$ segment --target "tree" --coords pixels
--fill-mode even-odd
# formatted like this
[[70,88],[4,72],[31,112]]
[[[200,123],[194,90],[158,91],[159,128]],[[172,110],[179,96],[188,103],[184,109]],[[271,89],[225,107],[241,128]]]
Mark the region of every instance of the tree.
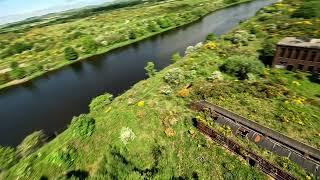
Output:
[[157,23],[160,27],[160,28],[164,29],[167,28],[171,26],[171,22],[166,18],[160,18],[157,22]]
[[150,22],[148,26],[148,30],[152,32],[156,32],[160,30],[160,28],[158,24],[156,22],[152,21],[153,22]]
[[218,38],[217,37],[214,33],[212,33],[208,35],[206,39],[208,41],[214,41]]
[[10,79],[21,79],[25,77],[26,75],[26,71],[23,69],[18,67],[9,72],[10,75]]
[[90,112],[93,112],[101,109],[105,107],[111,103],[113,99],[113,95],[108,93],[107,93],[103,95],[101,95],[93,99],[89,106],[90,110]]
[[273,58],[275,54],[276,50],[276,40],[274,39],[269,38],[269,39],[264,40],[262,44],[262,48],[263,49],[259,50],[260,55],[260,59],[262,60],[265,65],[272,65]]
[[262,72],[264,65],[255,57],[249,57],[240,55],[236,55],[228,58],[224,64],[220,67],[221,70],[229,74],[233,75],[237,77],[241,80],[247,79],[249,73],[255,74],[259,74]]
[[47,138],[43,131],[41,130],[33,133],[26,137],[22,142],[17,148],[18,152],[20,153],[22,157],[28,156],[30,154],[34,152],[38,149],[46,142]]
[[146,67],[144,68],[146,71],[148,76],[151,77],[155,75],[156,73],[155,64],[152,62],[148,62]]
[[137,38],[137,35],[133,30],[129,32],[129,39],[133,40]]
[[71,61],[76,60],[77,60],[79,56],[77,52],[71,47],[67,47],[67,49],[66,47],[64,51],[65,57],[66,59]]
[[83,39],[83,45],[85,52],[89,54],[92,53],[96,52],[98,48],[98,45],[96,41],[91,38],[87,37],[88,38]]
[[175,55],[174,53],[171,59],[173,63],[174,63],[180,60],[181,59],[181,55],[179,53],[175,53]]

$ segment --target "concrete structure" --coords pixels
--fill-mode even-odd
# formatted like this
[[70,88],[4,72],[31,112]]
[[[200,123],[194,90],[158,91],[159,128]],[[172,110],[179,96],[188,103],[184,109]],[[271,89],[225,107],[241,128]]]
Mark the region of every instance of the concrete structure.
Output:
[[277,68],[285,68],[289,70],[294,70],[307,71],[311,72],[320,73],[320,39],[301,39],[293,37],[286,37],[277,44],[277,48],[273,63],[273,66]]
[[198,111],[203,112],[209,113],[214,121],[215,122],[221,125],[226,125],[230,127],[233,134],[246,138],[255,143],[259,146],[275,153],[281,156],[289,158],[292,161],[298,164],[307,171],[314,174],[316,177],[320,177],[320,150],[313,147],[307,145],[273,130],[241,116],[231,112],[216,105],[209,103],[205,101],[199,101],[191,104],[191,109]]

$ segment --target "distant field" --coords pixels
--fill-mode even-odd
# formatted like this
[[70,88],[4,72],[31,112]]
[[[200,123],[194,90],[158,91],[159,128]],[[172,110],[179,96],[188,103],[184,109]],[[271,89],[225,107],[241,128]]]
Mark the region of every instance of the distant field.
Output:
[[[45,19],[39,22],[36,19],[35,22],[17,24],[3,29],[9,31],[0,34],[0,88],[21,82],[76,61],[97,54],[125,45],[178,26],[191,22],[216,9],[224,6],[226,3],[219,0],[213,2],[208,0],[192,0],[170,1],[153,1],[147,2],[138,0],[122,4],[62,14],[63,17],[51,17],[55,20]],[[65,52],[67,48],[72,51]]]

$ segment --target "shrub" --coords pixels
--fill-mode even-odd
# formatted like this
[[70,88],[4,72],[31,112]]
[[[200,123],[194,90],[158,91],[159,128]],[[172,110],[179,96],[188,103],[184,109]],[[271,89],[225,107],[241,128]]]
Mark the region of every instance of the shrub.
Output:
[[19,66],[18,62],[14,61],[10,63],[10,67],[11,69],[15,69],[19,67]]
[[219,71],[214,71],[210,77],[208,77],[208,81],[209,80],[213,81],[216,80],[220,81],[224,79],[223,74]]
[[76,149],[72,146],[67,146],[52,153],[48,156],[48,160],[49,162],[61,167],[70,167],[78,157],[78,153]]
[[164,76],[164,81],[169,84],[174,85],[178,85],[182,83],[185,79],[185,77],[184,77],[182,69],[178,68],[172,68],[174,69],[170,69]]
[[233,44],[237,44],[248,45],[248,41],[251,40],[252,40],[250,36],[252,36],[246,31],[236,31],[234,35],[231,37],[231,41]]
[[71,47],[66,47],[68,48],[65,48],[64,52],[66,60],[71,60],[69,61],[77,60],[79,56],[77,52]]
[[180,60],[181,60],[182,57],[181,56],[179,53],[175,53],[175,55],[174,53],[171,59],[173,63],[175,63]]
[[154,76],[156,73],[155,64],[152,62],[148,62],[145,68],[143,69],[145,69],[147,73],[146,74],[150,77]]
[[160,27],[160,28],[164,29],[170,27],[171,25],[170,19],[169,21],[167,18],[161,18],[159,19],[158,19],[157,23]]
[[129,32],[129,39],[133,40],[137,38],[137,35],[133,30]]
[[206,37],[207,42],[208,41],[214,41],[218,38],[217,37],[214,33],[212,33],[210,34]]
[[15,69],[11,71],[10,71],[9,75],[10,73],[10,79],[21,79],[25,77],[26,75],[26,71],[24,69],[20,68],[17,68]]
[[72,120],[70,128],[74,137],[81,137],[83,138],[90,137],[93,133],[95,129],[95,120],[89,116],[85,114],[82,114],[78,117],[74,117]]
[[303,18],[307,19],[311,18],[320,17],[320,1],[316,0],[311,0],[313,1],[305,1],[302,6],[297,9],[292,15],[292,17],[299,18]]
[[14,148],[8,147],[4,147],[0,146],[0,173],[4,170],[9,168],[18,162],[19,159],[18,154]]
[[21,53],[25,51],[30,50],[33,48],[33,45],[31,44],[19,42],[17,43],[16,43],[11,46],[5,51],[2,53],[1,57],[3,58],[11,56],[17,54]]
[[103,108],[111,103],[113,99],[113,95],[108,93],[107,93],[103,95],[101,95],[93,99],[89,106],[91,112],[94,111],[95,111],[99,110]]
[[132,131],[133,130],[127,127],[123,127],[121,130],[120,134],[120,138],[121,140],[125,145],[129,143],[129,141],[133,141],[134,140],[136,136],[134,132]]
[[[82,39],[84,40],[82,41],[85,53],[93,53],[97,51],[98,47],[98,45],[96,41],[91,38],[87,37],[89,38]],[[71,55],[75,57],[77,56],[73,55]],[[74,52],[76,51],[72,52],[72,53],[76,53]],[[73,59],[68,59],[71,60]]]
[[29,155],[37,150],[46,142],[47,138],[43,131],[41,130],[39,131],[37,131],[27,136],[17,148],[18,152],[24,157]]
[[248,78],[248,73],[259,74],[262,72],[263,68],[264,67],[262,63],[254,57],[249,57],[236,55],[228,58],[224,64],[220,67],[221,70],[229,74],[231,74],[237,77],[242,80]]
[[274,56],[274,55],[276,51],[276,41],[275,39],[271,39],[270,38],[266,39],[264,42],[263,40],[262,47],[261,51],[260,51],[262,56]]
[[151,22],[150,22],[148,26],[148,30],[151,32],[158,32],[160,29],[159,25],[155,22],[153,21]]

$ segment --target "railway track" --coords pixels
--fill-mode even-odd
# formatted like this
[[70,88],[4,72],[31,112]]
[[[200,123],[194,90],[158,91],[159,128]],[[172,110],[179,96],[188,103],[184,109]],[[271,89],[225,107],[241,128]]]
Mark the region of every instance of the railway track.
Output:
[[194,119],[195,125],[202,133],[208,136],[216,142],[233,152],[241,156],[246,159],[250,165],[254,166],[260,169],[264,172],[272,177],[277,180],[294,180],[297,179],[285,171],[279,168],[255,153],[251,151],[246,149],[234,141],[226,137],[215,131],[203,122],[200,121],[196,119]]
[[248,138],[251,141],[255,143],[259,146],[264,148],[281,156],[288,158],[299,165],[307,171],[313,174],[318,177],[320,177],[320,151],[314,148],[303,143],[288,137],[282,134],[236,114],[216,105],[214,105],[205,101],[199,101],[191,104],[191,108],[197,111],[209,113],[209,114],[215,122],[221,125],[228,125],[232,130],[233,134]]

